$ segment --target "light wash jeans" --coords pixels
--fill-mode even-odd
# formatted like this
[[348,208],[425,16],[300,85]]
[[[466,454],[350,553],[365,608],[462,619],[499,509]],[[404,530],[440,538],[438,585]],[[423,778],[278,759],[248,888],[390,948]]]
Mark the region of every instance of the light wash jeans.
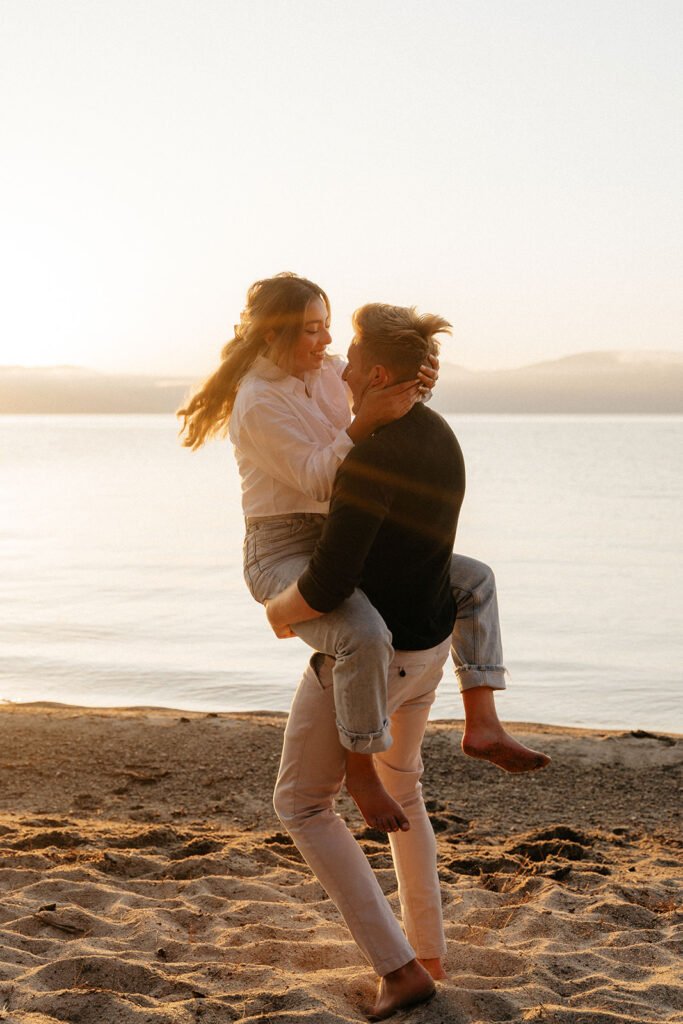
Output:
[[444,957],[446,951],[434,835],[423,801],[420,779],[423,771],[420,749],[431,706],[451,641],[447,640],[437,647],[427,651],[395,652],[388,671],[388,709],[393,745],[373,758],[385,789],[400,803],[411,825],[410,831],[390,834],[389,839],[397,877],[404,934],[363,852],[333,807],[345,775],[345,753],[336,728],[332,659],[314,653],[296,692],[286,727],[280,769],[274,795],[275,810],[303,856],[342,915],[354,939],[378,975],[383,976],[418,958]]
[[[337,726],[342,746],[361,753],[373,753],[387,749],[392,741],[387,712],[387,671],[394,654],[391,634],[381,616],[359,588],[334,611],[312,620],[296,624],[293,631],[312,648],[335,659],[333,675]],[[482,686],[504,690],[505,681],[495,580],[491,569],[486,564],[454,553],[451,565],[451,581],[457,612],[451,643],[451,654],[461,690]],[[261,603],[278,594],[301,575],[307,566],[326,519],[321,514],[298,513],[290,515],[248,519],[244,547],[244,575],[252,596]]]

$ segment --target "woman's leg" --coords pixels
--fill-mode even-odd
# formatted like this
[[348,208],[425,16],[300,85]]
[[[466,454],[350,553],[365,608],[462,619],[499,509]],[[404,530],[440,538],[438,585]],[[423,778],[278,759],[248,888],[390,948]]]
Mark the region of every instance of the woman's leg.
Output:
[[293,625],[295,633],[315,650],[335,659],[332,671],[336,726],[341,744],[346,750],[346,785],[368,825],[390,833],[410,826],[400,803],[388,794],[377,773],[373,758],[373,752],[384,750],[393,742],[387,712],[387,673],[393,654],[391,637],[381,617],[362,591],[357,590],[336,609],[316,619]]
[[[335,657],[334,688],[337,723],[342,744],[347,749],[365,754],[385,749],[391,744],[388,719],[386,682],[388,666],[393,656],[392,637],[383,619],[361,590],[357,590],[336,609],[319,618],[296,624],[295,633],[315,650]],[[324,516],[309,516],[304,521],[295,517],[266,520],[248,528],[245,543],[245,578],[253,596],[261,603],[278,593],[299,577],[307,565],[320,533]]]
[[473,559],[454,553],[451,564],[451,584],[457,611],[452,637],[451,653],[463,700],[465,716],[465,727],[462,743],[463,751],[471,757],[487,760],[511,773],[518,773],[542,768],[550,762],[549,756],[524,746],[507,733],[498,719],[494,697],[495,691],[505,689],[505,676],[495,578],[490,566]]
[[[296,625],[295,632],[314,649],[334,657],[334,693],[337,727],[342,745],[347,749],[346,775],[347,787],[369,825],[389,831],[410,827],[400,805],[387,794],[377,775],[372,757],[372,751],[384,749],[391,744],[386,703],[387,669],[393,655],[391,636],[382,618],[363,593],[358,590],[338,608],[320,618]],[[320,532],[323,516],[279,517],[248,526],[245,542],[245,578],[255,599],[262,602],[275,595],[296,579],[306,567]]]
[[494,574],[488,565],[474,559],[454,553],[451,562],[451,586],[457,610],[455,624],[453,629],[451,653],[461,692],[480,687],[504,690],[506,686],[496,586]]

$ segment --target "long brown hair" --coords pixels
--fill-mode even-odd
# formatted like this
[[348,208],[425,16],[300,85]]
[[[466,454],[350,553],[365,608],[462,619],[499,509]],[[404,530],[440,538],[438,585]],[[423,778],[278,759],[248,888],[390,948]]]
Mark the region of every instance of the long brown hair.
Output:
[[200,387],[175,415],[184,417],[180,432],[183,445],[194,450],[211,438],[226,433],[240,382],[259,355],[265,354],[286,373],[291,371],[292,352],[303,326],[307,306],[312,299],[321,298],[329,314],[330,308],[328,297],[318,285],[293,273],[286,272],[256,282],[248,289],[246,304],[233,338],[222,349],[220,366]]

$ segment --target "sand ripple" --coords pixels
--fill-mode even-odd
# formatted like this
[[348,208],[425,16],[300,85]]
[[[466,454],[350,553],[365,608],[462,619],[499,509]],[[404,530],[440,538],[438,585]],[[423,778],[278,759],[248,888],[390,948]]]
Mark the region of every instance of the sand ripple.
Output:
[[[208,716],[155,710],[97,711],[43,707],[0,709],[0,1020],[4,1024],[252,1024],[347,1024],[363,1020],[376,982],[331,904],[273,815],[270,801],[284,718],[272,715]],[[553,768],[524,780],[462,757],[457,725],[442,722],[429,727],[425,747],[430,813],[436,834],[449,947],[447,973],[434,1002],[409,1014],[411,1024],[683,1024],[680,838],[673,825],[679,812],[680,740],[643,733],[603,734],[534,726],[526,741],[553,754]],[[398,909],[396,882],[384,837],[362,826],[347,800],[338,807],[350,823],[394,909]],[[248,765],[249,788],[239,773]]]
[[[58,1022],[136,1024],[240,1021],[307,1022],[361,1021],[374,979],[291,842],[281,831],[242,833],[160,827],[104,827],[100,821],[62,820],[58,829],[43,821],[5,815],[0,843],[0,1020],[42,1024]],[[523,1021],[541,1024],[617,1024],[683,1020],[683,988],[675,973],[680,964],[680,917],[675,896],[677,859],[670,843],[577,830],[565,825],[531,831],[504,842],[463,842],[462,820],[451,821],[445,803],[433,811],[437,829],[449,946],[449,978],[432,1004],[411,1014],[414,1021],[475,1022]],[[358,829],[360,840],[395,906],[397,898],[385,843]],[[632,881],[631,860],[648,883]],[[656,880],[642,868],[657,863]]]

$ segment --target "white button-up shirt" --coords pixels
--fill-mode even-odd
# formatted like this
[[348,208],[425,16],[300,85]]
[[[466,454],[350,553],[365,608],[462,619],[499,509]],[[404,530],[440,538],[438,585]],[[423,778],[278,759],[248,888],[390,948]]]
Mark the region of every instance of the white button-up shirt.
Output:
[[242,506],[245,516],[259,517],[302,512],[327,514],[334,479],[339,465],[354,444],[345,431],[351,420],[347,389],[341,378],[345,363],[340,357],[326,356],[321,369],[305,375],[304,381],[284,373],[264,356],[258,358],[240,383],[230,421],[229,430],[242,482]]

